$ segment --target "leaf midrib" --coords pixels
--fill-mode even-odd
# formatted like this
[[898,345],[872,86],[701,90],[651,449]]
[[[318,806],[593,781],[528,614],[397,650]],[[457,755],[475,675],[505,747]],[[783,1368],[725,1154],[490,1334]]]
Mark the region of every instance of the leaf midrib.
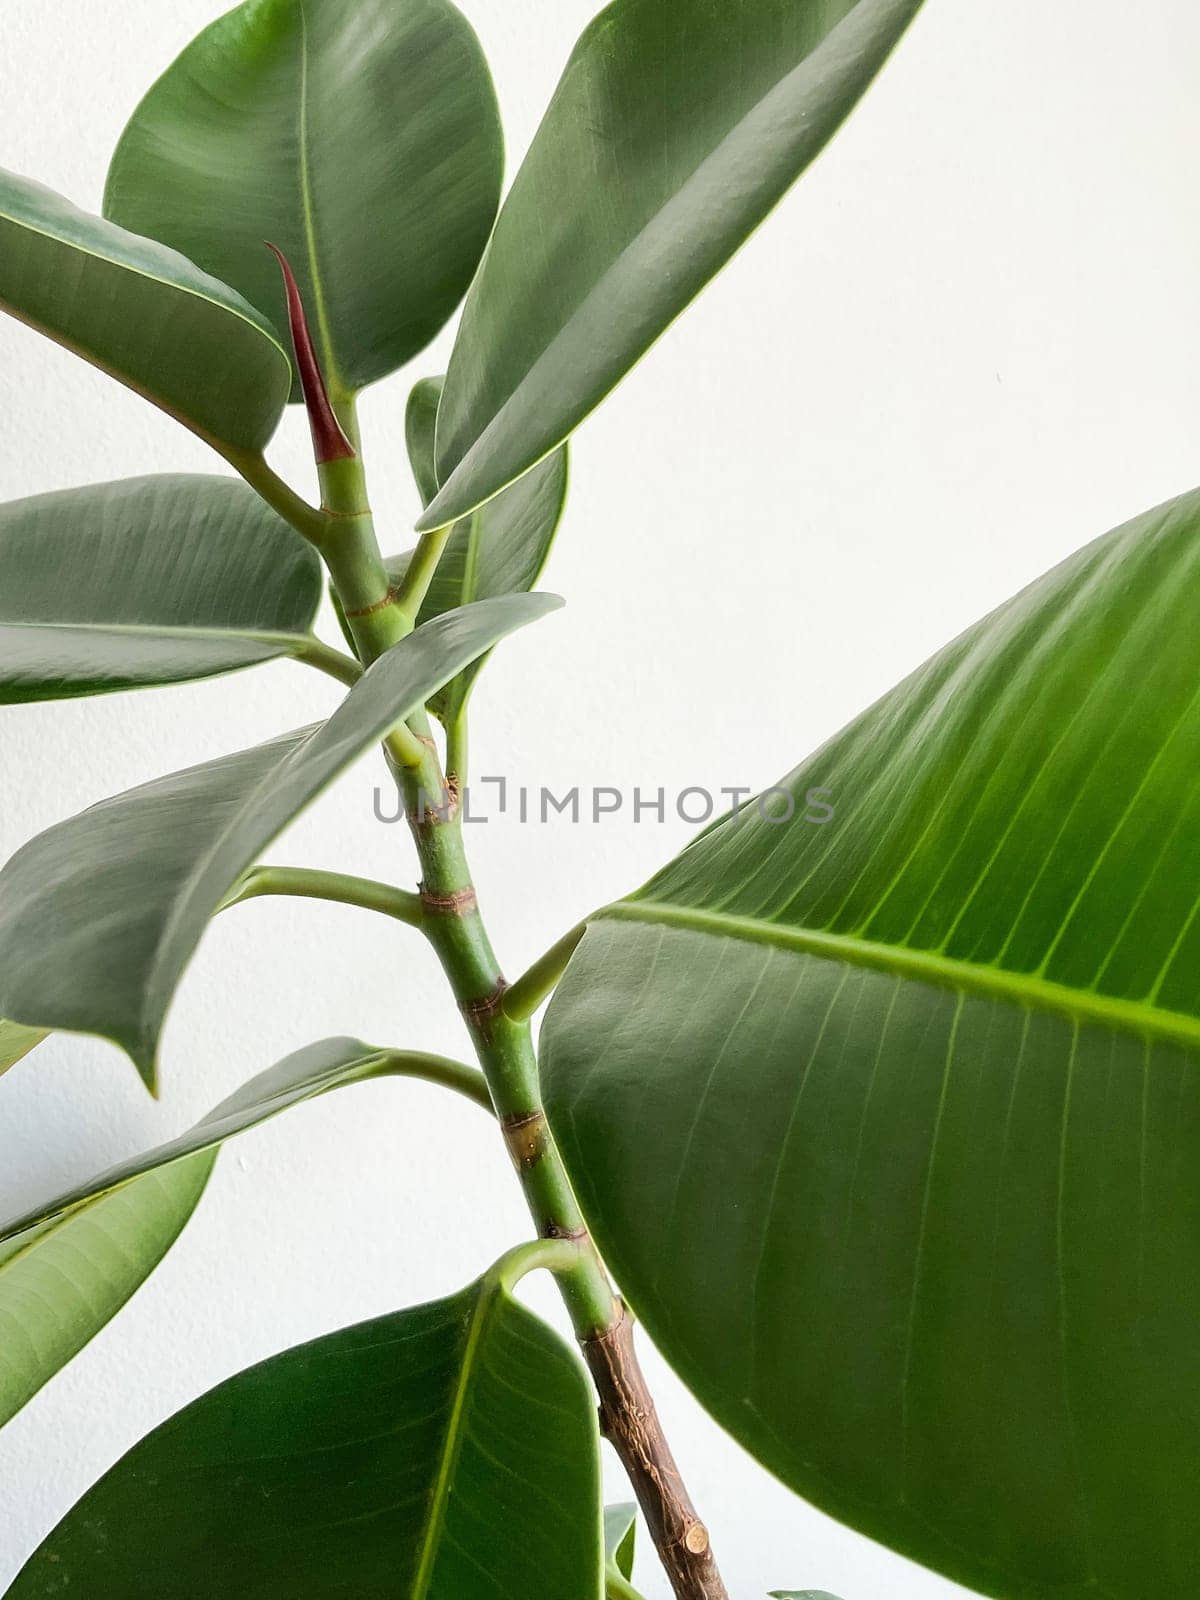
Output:
[[1075,1023],[1091,1023],[1193,1047],[1200,1046],[1200,1018],[1152,1006],[1142,1001],[1125,1000],[980,963],[964,961],[934,952],[864,940],[854,936],[780,925],[751,918],[647,899],[616,903],[604,909],[594,920],[630,920],[723,937],[838,961],[980,997],[1006,1000],[1037,1010],[1053,1012]]
[[186,624],[158,624],[150,623],[47,621],[10,618],[0,615],[0,632],[5,630],[46,631],[129,637],[200,640],[222,642],[250,642],[277,645],[291,649],[309,642],[315,637],[306,630],[287,631],[278,629],[199,627]]
[[297,0],[300,25],[300,77],[298,115],[299,182],[305,242],[313,291],[318,333],[324,356],[324,378],[331,391],[339,394],[342,389],[333,342],[324,285],[317,253],[315,209],[311,175],[308,100],[309,56],[308,21],[305,0]]
[[480,1286],[471,1313],[464,1343],[460,1369],[441,1453],[438,1471],[431,1496],[427,1526],[412,1590],[412,1600],[427,1600],[452,1490],[452,1480],[460,1459],[466,1431],[467,1408],[489,1318],[497,1296],[485,1286]]

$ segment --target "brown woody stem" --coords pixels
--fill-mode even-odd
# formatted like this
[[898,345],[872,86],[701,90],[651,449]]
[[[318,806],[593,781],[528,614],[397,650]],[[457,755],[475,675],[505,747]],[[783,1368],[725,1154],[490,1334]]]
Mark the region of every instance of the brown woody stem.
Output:
[[601,1428],[619,1456],[635,1488],[653,1542],[676,1595],[693,1600],[729,1600],[716,1564],[708,1533],[694,1507],[666,1439],[634,1348],[632,1320],[623,1306],[617,1319],[607,1331],[581,1344],[600,1399]]

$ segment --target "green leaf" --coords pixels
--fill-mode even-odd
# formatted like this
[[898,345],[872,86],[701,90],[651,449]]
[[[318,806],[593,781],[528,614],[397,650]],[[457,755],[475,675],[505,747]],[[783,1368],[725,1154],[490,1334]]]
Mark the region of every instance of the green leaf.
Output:
[[438,464],[442,489],[417,526],[432,529],[460,519],[549,454],[593,410],[747,238],[827,143],[868,86],[916,12],[918,0],[656,0],[616,0],[585,30],[513,186],[465,305],[438,423]]
[[583,1368],[560,1340],[489,1275],[461,1294],[319,1338],[241,1373],[195,1402],[135,1446],[72,1510],[29,1561],[8,1593],[13,1600],[66,1591],[100,1597],[152,1594],[164,1600],[207,1600],[216,1591],[234,1600],[383,1600],[403,1595],[428,1600],[600,1599],[602,1570],[598,1430]]
[[271,325],[238,294],[171,249],[80,210],[48,188],[0,170],[0,307],[68,348],[151,400],[226,454],[261,451],[275,430],[291,385],[291,362]]
[[304,649],[321,594],[320,562],[315,553],[245,485],[220,477],[169,475],[70,489],[0,506],[0,704],[42,700],[200,678]]
[[0,1225],[0,1247],[43,1224],[59,1221],[153,1172],[162,1172],[203,1152],[214,1152],[228,1139],[270,1119],[293,1106],[343,1086],[406,1071],[405,1058],[353,1039],[340,1037],[321,1041],[291,1054],[242,1086],[195,1126],[169,1142],[118,1165],[12,1221]]
[[104,213],[119,223],[168,243],[228,282],[286,331],[288,324],[278,270],[262,242],[267,238],[286,253],[297,275],[325,376],[334,396],[354,391],[401,366],[433,338],[465,293],[487,239],[498,205],[503,163],[502,137],[492,82],[477,39],[458,9],[442,0],[249,0],[206,28],[157,82],[134,113],[112,159]]
[[632,1580],[637,1526],[637,1506],[633,1503],[622,1503],[605,1508],[604,1516],[604,1545],[606,1564],[620,1576]]
[[825,1591],[805,1590],[807,1591],[770,1591],[770,1600],[838,1600],[835,1596]]
[[[421,1076],[444,1080],[442,1058],[379,1049],[349,1038],[333,1038],[297,1051],[244,1085],[195,1126],[172,1141],[113,1168],[0,1227],[0,1425],[7,1421],[108,1319],[157,1264],[197,1202],[222,1143],[294,1106],[348,1085],[386,1076]],[[13,1024],[0,1024],[0,1051]]]
[[[564,445],[519,481],[455,527],[443,553],[419,614],[421,623],[472,600],[530,591],[543,571],[563,512],[568,484],[568,448]],[[426,504],[432,496],[436,482],[434,431],[444,378],[419,381],[410,395],[406,423],[408,449],[415,480]],[[431,701],[432,709],[450,724],[464,705],[484,663],[481,658],[449,684]],[[402,581],[414,553],[410,551],[386,563],[393,585]]]
[[0,1019],[0,1076],[18,1062],[49,1035],[47,1030],[26,1027],[19,1024]]
[[0,1013],[31,1026],[57,1027],[105,1036],[125,1048],[153,1087],[159,1034],[170,999],[211,915],[272,839],[351,763],[427,700],[434,691],[506,634],[561,604],[555,597],[537,594],[484,601],[436,619],[398,643],[370,668],[325,724],[149,783],[57,825],[21,848],[0,874]]
[[99,1332],[157,1266],[179,1234],[201,1197],[216,1156],[204,1151],[165,1170],[151,1173],[117,1190],[100,1194],[95,1200],[0,1242],[0,1425],[6,1422]]
[[636,895],[600,915],[569,966],[544,1028],[543,1079],[552,1126],[598,1244],[649,1333],[711,1412],[784,1481],[836,1517],[974,1589],[1010,1600],[1191,1600],[1200,1558],[1194,1487],[1200,1479],[1200,899],[1200,628],[1200,494],[1187,495],[1092,544],[955,641],[795,771],[761,809],[753,803],[703,836]]

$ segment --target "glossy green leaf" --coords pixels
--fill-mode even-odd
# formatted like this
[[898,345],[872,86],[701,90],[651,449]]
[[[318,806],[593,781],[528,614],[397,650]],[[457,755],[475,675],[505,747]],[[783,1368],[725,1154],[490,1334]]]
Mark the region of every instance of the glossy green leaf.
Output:
[[18,1062],[49,1035],[47,1030],[32,1028],[0,1019],[0,1076]]
[[108,1600],[151,1593],[159,1600],[208,1600],[216,1592],[233,1600],[466,1600],[600,1600],[602,1568],[598,1434],[593,1403],[581,1365],[556,1336],[489,1275],[461,1294],[317,1339],[240,1374],[196,1401],[135,1446],[76,1506],[36,1552],[9,1591],[9,1600],[69,1592]]
[[826,1591],[819,1591],[807,1590],[805,1591],[770,1591],[770,1600],[837,1600],[837,1598]]
[[225,1141],[272,1118],[284,1111],[339,1087],[412,1070],[408,1058],[347,1038],[333,1038],[304,1047],[250,1080],[191,1129],[171,1141],[116,1166],[8,1223],[0,1224],[0,1249],[28,1231],[62,1219],[153,1172],[162,1172],[205,1151],[215,1152]]
[[327,381],[335,394],[353,391],[401,366],[429,342],[458,304],[474,272],[495,216],[504,162],[495,92],[477,39],[460,12],[445,0],[250,0],[208,26],[157,82],[135,112],[112,159],[104,212],[119,223],[172,245],[235,287],[286,331],[288,325],[278,269],[262,243],[266,238],[284,251],[297,274]]
[[545,1024],[543,1076],[551,1122],[601,1250],[651,1335],[710,1411],[785,1482],[840,1519],[982,1593],[1016,1600],[1191,1600],[1200,1560],[1194,1485],[1200,1480],[1200,926],[1200,494],[1188,495],[1093,543],[950,645],[784,780],[780,791],[709,831],[635,896],[599,915],[571,963]]
[[321,593],[320,563],[315,553],[244,484],[220,477],[169,475],[70,489],[0,506],[0,703],[42,700],[200,678],[305,649]]
[[606,1564],[621,1577],[628,1580],[632,1579],[637,1527],[637,1506],[633,1503],[622,1503],[605,1508],[604,1516],[604,1545]]
[[[422,622],[474,600],[529,591],[538,580],[546,563],[564,508],[568,484],[568,448],[564,445],[519,481],[455,527],[443,553],[419,614]],[[435,492],[434,430],[444,378],[419,381],[410,395],[406,422],[407,444],[414,477],[426,504]],[[483,665],[482,659],[464,671],[432,700],[432,708],[447,724],[460,712]],[[412,556],[411,551],[388,561],[388,572],[396,584],[403,578]]]
[[152,1086],[159,1034],[172,994],[213,912],[270,841],[337,776],[479,654],[513,630],[559,605],[554,596],[530,595],[484,601],[434,620],[403,640],[372,666],[325,724],[143,785],[55,826],[22,848],[0,874],[0,1013],[31,1026],[57,1027],[107,1036],[127,1050]]
[[23,177],[0,170],[0,307],[78,354],[154,402],[224,452],[261,451],[275,430],[291,385],[291,362],[270,323],[234,290],[205,273],[176,251],[80,210],[58,194]]
[[436,440],[441,490],[417,526],[435,528],[463,517],[554,450],[611,390],[752,232],[827,143],[866,89],[918,9],[918,0],[646,0],[616,0],[591,23],[576,48],[502,211],[466,305],[447,378]]
[[199,1201],[216,1156],[203,1152],[162,1171],[154,1172],[0,1241],[0,1425],[6,1422],[110,1320],[166,1255]]
[[[0,1424],[8,1420],[110,1317],[162,1257],[199,1198],[221,1144],[294,1106],[348,1085],[386,1076],[418,1076],[454,1082],[454,1065],[436,1057],[379,1049],[350,1038],[334,1038],[305,1047],[249,1081],[194,1127],[173,1140],[113,1168],[0,1227]],[[1,1049],[13,1024],[0,1024]]]

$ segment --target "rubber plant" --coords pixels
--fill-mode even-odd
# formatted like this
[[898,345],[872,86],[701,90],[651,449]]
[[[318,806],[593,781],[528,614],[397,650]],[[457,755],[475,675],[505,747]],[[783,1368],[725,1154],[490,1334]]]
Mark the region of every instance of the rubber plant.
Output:
[[[601,1435],[622,1461],[670,1587],[681,1600],[725,1597],[709,1528],[688,1497],[637,1363],[635,1315],[704,1406],[786,1485],[852,1526],[980,1592],[1013,1600],[1191,1600],[1200,1563],[1200,1162],[1199,910],[1200,494],[1188,495],[1093,543],[954,642],[762,797],[711,827],[649,883],[570,933],[511,985],[501,975],[474,890],[461,827],[470,692],[489,650],[559,603],[534,591],[564,508],[568,438],[750,234],[833,135],[912,21],[917,0],[616,0],[585,29],[504,203],[499,112],[479,42],[449,0],[248,0],[204,30],[144,96],[113,155],[101,216],[20,177],[0,173],[0,302],[206,439],[232,473],[158,476],[50,493],[0,508],[0,701],[17,704],[201,679],[284,657],[331,675],[346,692],[329,720],[109,798],[26,844],[0,876],[0,1073],[60,1029],[114,1040],[154,1090],[164,1014],[212,917],[253,895],[299,895],[349,903],[410,925],[439,955],[476,1064],[346,1037],[312,1043],[255,1078],[188,1133],[5,1225],[0,1242],[0,1420],[8,1420],[135,1293],[188,1221],[224,1141],[301,1101],[386,1074],[421,1077],[470,1098],[497,1122],[529,1204],[532,1234],[456,1295],[289,1349],[204,1395],[133,1448],[60,1522],[14,1580],[11,1597],[379,1597],[581,1600],[632,1596],[633,1506],[601,1506]],[[263,862],[275,836],[350,764],[378,745],[403,798],[416,855],[396,884]],[[355,397],[417,356],[463,303],[449,370],[412,387],[406,446],[425,509],[415,542],[373,526]],[[263,455],[289,401],[307,408],[321,493],[314,505]],[[532,1270],[555,1275],[582,1361],[514,1293]],[[814,786],[843,796],[832,827],[778,825]],[[345,632],[344,649],[313,632],[325,575]],[[553,995],[536,1050],[532,1019]]]

